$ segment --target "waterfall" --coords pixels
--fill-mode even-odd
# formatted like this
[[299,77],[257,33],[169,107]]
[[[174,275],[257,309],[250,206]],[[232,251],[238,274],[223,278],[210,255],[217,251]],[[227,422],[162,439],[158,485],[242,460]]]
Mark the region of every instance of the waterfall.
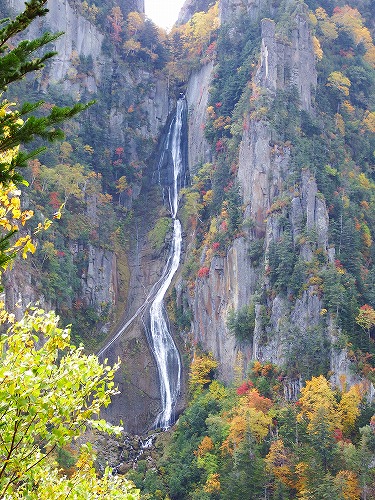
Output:
[[172,243],[169,256],[160,281],[160,287],[157,291],[149,311],[150,323],[149,340],[156,362],[159,376],[161,400],[161,410],[154,423],[155,428],[167,428],[174,422],[176,404],[180,393],[181,379],[181,363],[180,356],[169,330],[168,320],[164,305],[164,298],[180,263],[182,236],[181,224],[177,217],[180,188],[184,186],[185,180],[186,167],[182,150],[182,137],[184,121],[186,114],[186,101],[182,97],[177,104],[175,119],[171,123],[160,161],[163,162],[165,154],[170,154],[173,173],[173,181],[168,188],[168,201],[173,223],[173,230]]
[[[160,278],[152,287],[143,303],[97,354],[101,358],[123,334],[136,318],[142,317],[145,325],[147,337],[156,362],[158,372],[161,402],[161,409],[153,425],[154,428],[166,429],[174,423],[176,406],[180,394],[181,382],[181,363],[180,356],[169,330],[169,324],[164,305],[164,298],[180,263],[181,254],[182,234],[181,224],[177,217],[180,189],[186,185],[187,164],[182,145],[187,109],[186,101],[183,97],[178,100],[175,115],[169,126],[168,132],[164,141],[159,162],[159,182],[163,185],[165,202],[168,204],[173,223],[173,232],[171,246],[167,262]],[[161,171],[167,165],[168,174],[162,180]]]

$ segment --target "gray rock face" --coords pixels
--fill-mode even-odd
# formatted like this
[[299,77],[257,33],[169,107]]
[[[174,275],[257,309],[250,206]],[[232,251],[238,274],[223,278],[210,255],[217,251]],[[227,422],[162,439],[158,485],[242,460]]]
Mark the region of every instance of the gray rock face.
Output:
[[113,252],[89,245],[88,248],[88,263],[87,270],[82,279],[82,296],[88,304],[95,306],[116,304],[118,291],[117,261],[116,256]]
[[245,207],[245,217],[249,217],[255,221],[257,235],[261,236],[264,232],[265,228],[265,220],[273,199],[281,193],[283,179],[288,171],[289,159],[289,148],[280,146],[270,146],[271,138],[271,131],[268,125],[264,122],[248,119],[240,146],[239,161],[238,178]]
[[[158,137],[161,129],[164,125],[168,116],[169,110],[168,88],[167,81],[156,77],[151,83],[149,92],[143,103],[143,108],[147,117],[147,126],[145,131],[144,129],[144,136],[149,138],[150,134],[154,138]],[[145,75],[146,78],[150,78],[150,75]]]
[[[50,83],[54,83],[61,82],[66,76],[70,70],[74,69],[72,62],[74,50],[81,56],[92,57],[95,77],[86,79],[81,85],[86,87],[91,92],[96,92],[101,75],[100,69],[102,64],[101,48],[104,36],[95,26],[86,19],[77,13],[71,6],[68,0],[49,0],[48,5],[49,11],[45,17],[40,19],[39,23],[34,23],[30,26],[29,33],[30,37],[38,37],[43,31],[58,32],[63,31],[65,34],[55,41],[55,49],[59,54],[52,59],[49,68],[49,79]],[[24,4],[24,0],[6,0],[10,8],[17,12],[23,10]],[[66,81],[64,87],[72,92],[71,82]]]
[[212,0],[186,0],[181,9],[178,17],[177,24],[184,24],[188,22],[192,17],[195,13],[204,11],[206,12],[215,2]]
[[219,5],[220,9],[220,18],[222,23],[230,22],[234,18],[244,13],[249,13],[254,20],[259,19],[263,16],[268,15],[274,13],[276,8],[275,3],[269,0],[221,0]]
[[228,382],[233,379],[237,355],[241,349],[246,361],[250,360],[250,347],[236,345],[235,337],[229,334],[226,324],[229,311],[237,309],[247,304],[249,298],[255,290],[257,277],[251,268],[247,252],[247,245],[243,239],[237,239],[225,258],[221,257],[213,257],[208,278],[197,279],[192,307],[194,315],[193,332],[194,336],[204,347],[207,351],[212,352],[215,358],[220,362],[219,371],[220,378]]
[[306,214],[306,226],[307,230],[316,229],[318,246],[324,248],[324,250],[328,250],[328,228],[329,220],[325,202],[319,195],[315,179],[307,169],[302,172],[302,192],[301,201],[302,207]]
[[189,108],[188,140],[189,148],[189,168],[191,172],[196,171],[197,167],[202,164],[211,161],[212,154],[208,143],[204,135],[204,129],[207,119],[207,110],[209,95],[209,87],[212,79],[213,61],[204,66],[198,71],[193,73],[190,78],[188,83],[186,95]]
[[290,39],[285,41],[277,38],[275,22],[269,19],[262,19],[262,31],[261,64],[257,75],[257,79],[261,87],[265,88],[273,95],[277,90],[283,89],[287,86],[294,86],[298,91],[301,101],[301,108],[307,111],[311,111],[312,107],[312,89],[315,89],[317,84],[317,74],[315,64],[315,57],[307,20],[305,15],[297,15],[295,18],[295,27],[292,32]]
[[[75,258],[79,252],[87,254],[86,266],[81,276],[81,294],[79,298],[87,305],[94,307],[99,314],[108,306],[113,307],[117,302],[119,297],[118,290],[118,284],[119,278],[117,268],[117,257],[114,252],[89,244],[86,248],[74,241],[68,243],[71,260]],[[12,270],[5,273],[4,289],[6,305],[8,309],[16,312],[17,318],[21,317],[29,303],[39,302],[42,308],[49,310],[55,308],[56,304],[49,302],[44,296],[35,282],[35,274],[30,267],[30,260],[16,259]],[[88,197],[87,202],[86,213],[93,221],[97,221],[96,197]]]
[[[41,90],[45,90],[46,86],[57,84],[65,91],[70,93],[78,101],[82,93],[87,91],[95,96],[104,78],[115,74],[117,70],[117,61],[102,52],[104,36],[97,27],[79,13],[70,0],[49,0],[48,5],[49,11],[46,16],[30,26],[29,37],[37,37],[45,31],[65,33],[55,43],[54,49],[58,53],[50,62],[48,66],[48,74],[41,86]],[[148,72],[135,69],[133,73],[121,74],[122,86],[136,87],[139,82],[148,82],[149,91],[140,105],[146,117],[145,124],[140,131],[143,135],[155,139],[166,122],[169,113],[167,81],[161,77],[156,79]],[[114,141],[124,141],[124,130],[127,126],[124,112],[126,108],[120,98],[120,102],[113,102],[113,107],[109,113],[109,122],[110,134]],[[73,61],[77,57],[92,58],[93,68],[87,75],[82,75],[79,82],[75,81],[74,76],[77,72]],[[124,0],[121,6],[124,13],[134,10],[144,13],[144,0]],[[20,12],[24,6],[24,0],[5,0],[8,6],[16,12]]]
[[4,272],[3,279],[4,291],[2,295],[2,298],[5,302],[7,310],[11,311],[15,314],[16,320],[20,320],[22,317],[24,312],[29,304],[39,303],[41,308],[45,310],[51,310],[53,305],[42,295],[37,292],[32,280],[28,262],[17,259],[11,272]]
[[122,7],[123,12],[127,12],[134,11],[142,13],[146,12],[145,11],[145,4],[144,0],[121,0],[117,3]]

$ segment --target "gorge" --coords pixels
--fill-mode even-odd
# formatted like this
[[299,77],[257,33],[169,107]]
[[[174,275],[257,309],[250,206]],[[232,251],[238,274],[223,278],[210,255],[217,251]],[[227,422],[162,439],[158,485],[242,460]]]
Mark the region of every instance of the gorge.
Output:
[[181,222],[176,218],[180,199],[179,194],[181,188],[186,185],[187,167],[182,149],[182,145],[185,139],[182,135],[186,128],[186,101],[181,96],[177,103],[175,115],[170,124],[162,149],[159,162],[160,168],[165,161],[169,167],[167,176],[172,178],[172,184],[163,187],[167,194],[167,201],[173,224],[173,231],[171,245],[168,258],[160,278],[152,287],[145,301],[136,312],[100,350],[97,355],[101,358],[107,355],[113,344],[123,335],[134,320],[140,316],[142,317],[149,343],[157,365],[161,398],[161,409],[152,427],[166,429],[175,422],[175,410],[181,391],[181,364],[180,355],[170,333],[164,303],[164,298],[180,263],[182,239]]
[[[375,295],[374,235],[375,225],[374,153],[375,149],[375,50],[371,0],[362,0],[346,5],[336,1],[186,0],[177,24],[167,36],[144,17],[144,2],[49,0],[50,13],[28,32],[32,37],[46,29],[66,31],[55,45],[59,55],[34,79],[23,81],[8,98],[44,96],[46,110],[55,102],[63,105],[95,98],[97,102],[65,126],[66,140],[31,162],[26,178],[30,186],[23,188],[26,207],[34,210],[39,223],[63,207],[63,215],[40,240],[33,261],[19,261],[4,279],[5,303],[20,319],[29,302],[39,301],[45,309],[56,308],[64,324],[72,323],[73,340],[112,365],[122,362],[113,379],[120,392],[102,412],[104,419],[124,427],[127,445],[110,441],[110,464],[126,473],[151,498],[301,498],[305,484],[311,499],[322,499],[327,491],[337,491],[337,498],[371,498],[373,470]],[[150,451],[143,464],[134,435],[157,429],[170,430],[155,438],[159,459]],[[7,0],[3,16],[22,8],[22,0]],[[351,483],[361,492],[346,497],[344,485]],[[366,466],[358,465],[357,454],[367,458]]]

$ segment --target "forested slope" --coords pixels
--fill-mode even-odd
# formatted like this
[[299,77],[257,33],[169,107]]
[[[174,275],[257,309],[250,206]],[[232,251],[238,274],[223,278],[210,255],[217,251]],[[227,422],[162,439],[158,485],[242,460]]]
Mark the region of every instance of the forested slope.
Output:
[[[178,331],[183,331],[192,361],[190,372],[190,402],[170,439],[159,439],[162,450],[159,466],[164,484],[153,482],[143,463],[131,476],[146,493],[159,488],[173,498],[364,498],[373,498],[374,432],[373,428],[374,360],[373,244],[374,90],[375,81],[372,6],[368,3],[352,5],[306,2],[253,3],[222,1],[218,8],[194,15],[190,23],[172,29],[178,75],[188,75],[187,96],[190,108],[190,165],[193,183],[185,192],[182,212],[188,237],[186,258],[181,278],[171,295],[170,310]],[[221,26],[210,20],[219,14]]]

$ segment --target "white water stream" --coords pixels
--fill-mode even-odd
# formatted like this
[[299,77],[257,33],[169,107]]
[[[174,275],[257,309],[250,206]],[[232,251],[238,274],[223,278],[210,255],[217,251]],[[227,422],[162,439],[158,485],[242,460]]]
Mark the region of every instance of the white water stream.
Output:
[[175,118],[171,123],[165,143],[165,147],[160,160],[160,166],[164,160],[165,154],[169,153],[172,157],[173,169],[173,184],[168,187],[168,200],[173,223],[173,233],[170,253],[160,279],[154,285],[143,303],[133,315],[116,334],[96,355],[102,356],[124,332],[136,318],[145,313],[149,307],[150,330],[148,334],[149,343],[155,358],[158,371],[161,400],[161,409],[153,425],[154,428],[166,429],[175,422],[175,411],[181,387],[181,363],[180,356],[169,330],[168,318],[164,306],[164,298],[180,263],[181,254],[182,234],[181,224],[177,217],[180,188],[184,186],[185,168],[182,150],[182,143],[183,123],[186,110],[186,102],[183,98],[178,100]]
[[180,99],[177,104],[176,115],[171,124],[166,143],[165,151],[170,150],[173,162],[173,185],[169,187],[168,195],[171,215],[173,220],[173,234],[171,251],[162,276],[161,285],[150,307],[150,327],[152,348],[157,364],[160,382],[160,388],[162,408],[154,424],[155,428],[168,428],[173,422],[175,417],[174,412],[180,392],[181,380],[181,362],[178,350],[169,331],[168,320],[164,306],[164,298],[180,263],[182,236],[181,224],[177,217],[177,213],[179,201],[179,190],[182,185],[185,172],[181,145],[182,141],[183,120],[186,104],[184,99]]

